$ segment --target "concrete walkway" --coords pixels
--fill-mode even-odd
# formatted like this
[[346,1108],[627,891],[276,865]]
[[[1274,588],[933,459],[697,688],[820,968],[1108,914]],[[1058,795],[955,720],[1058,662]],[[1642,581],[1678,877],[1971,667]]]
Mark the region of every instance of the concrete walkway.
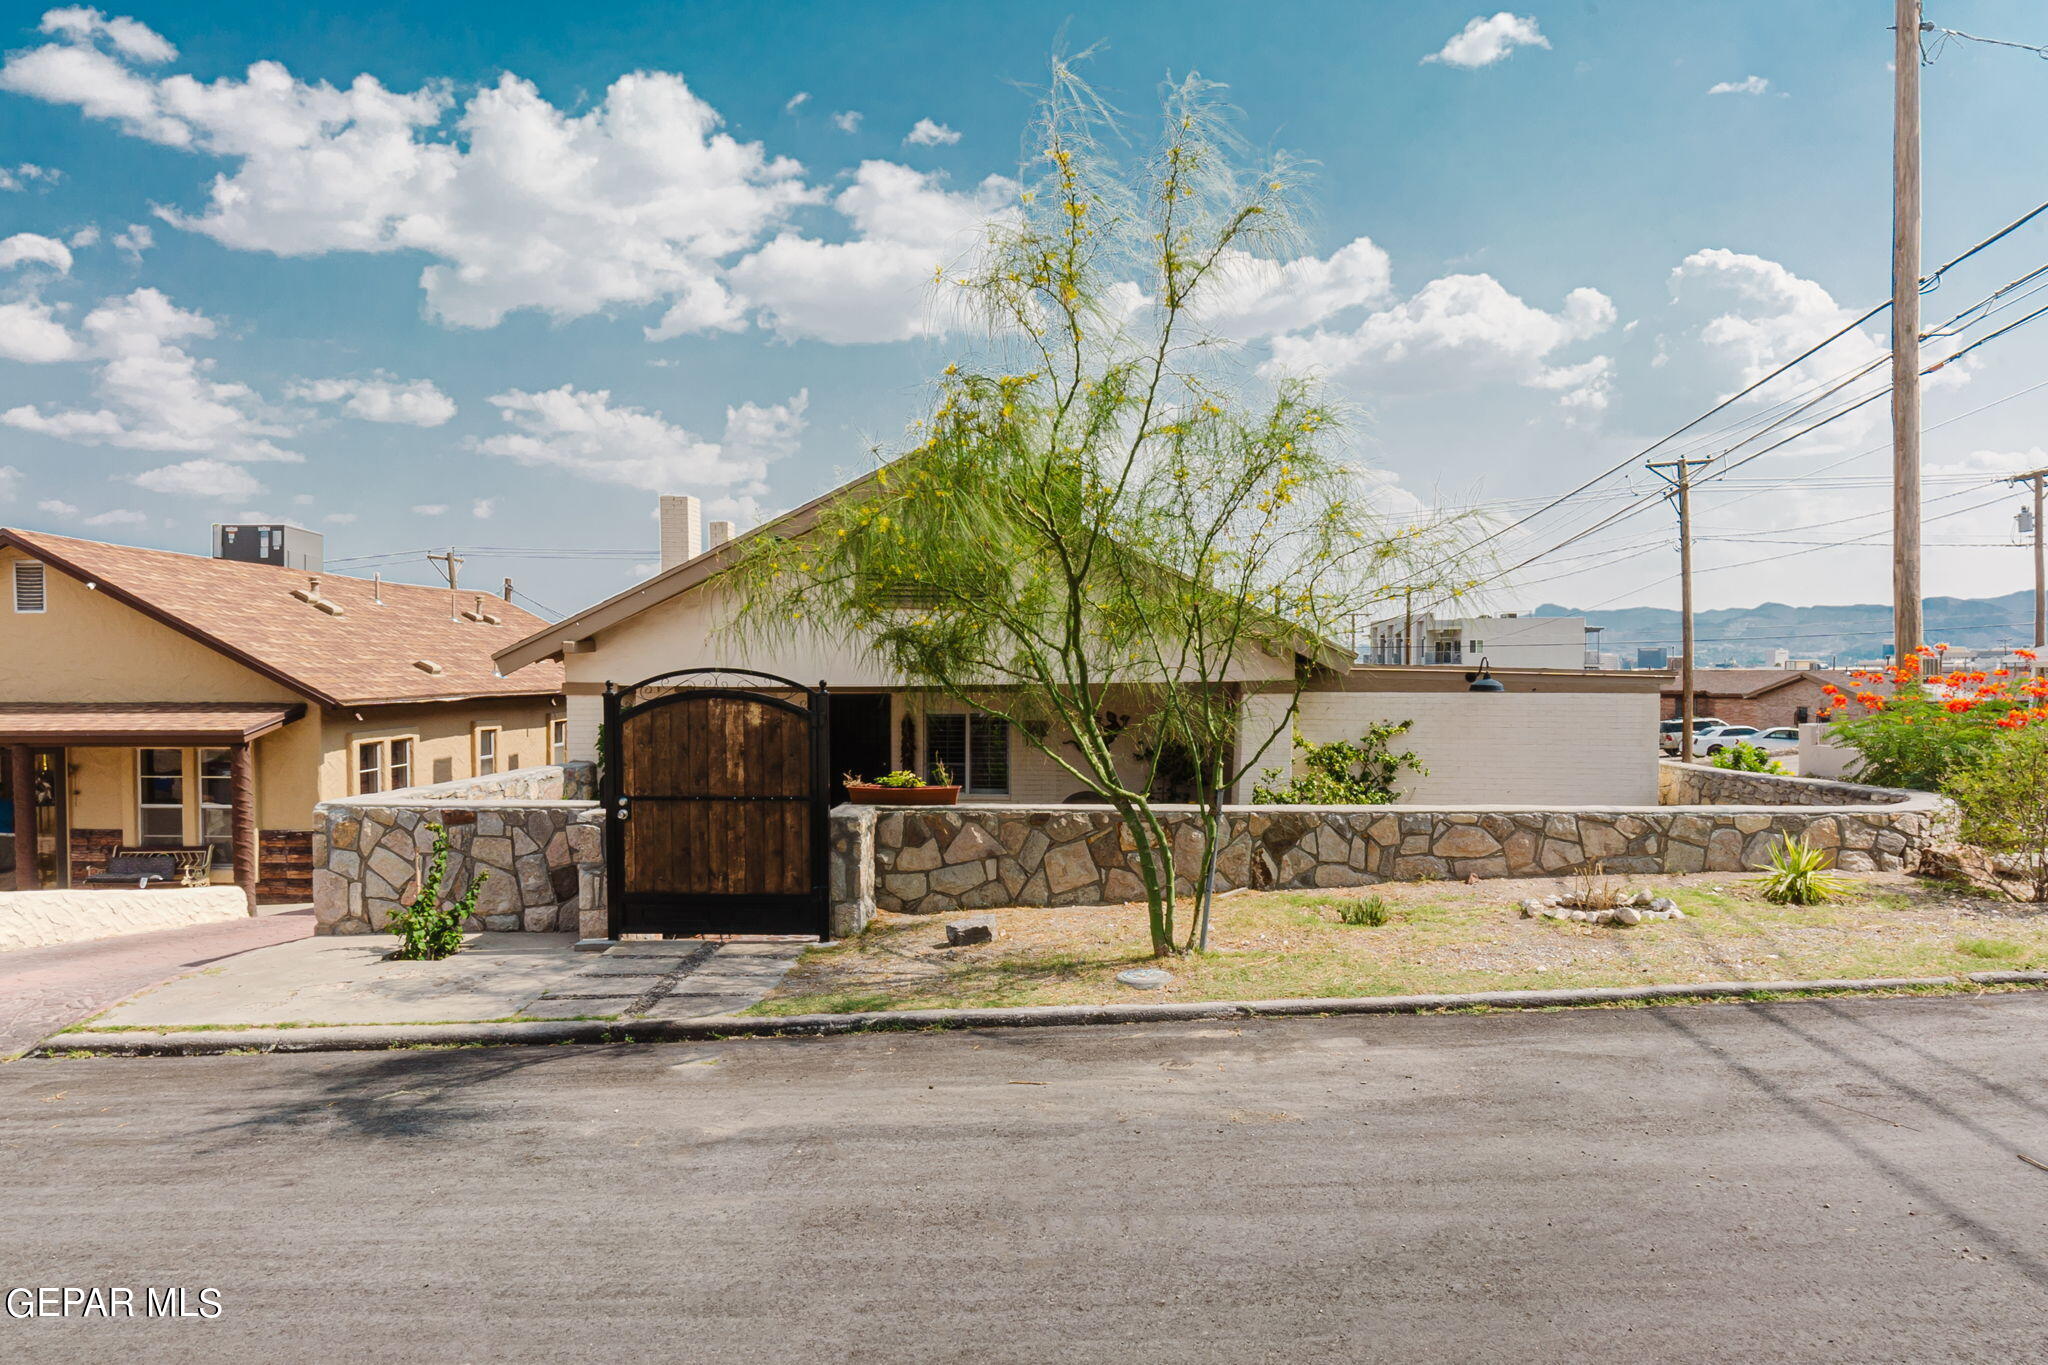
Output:
[[456,1024],[508,1020],[683,1020],[741,1010],[771,990],[807,945],[793,942],[714,943],[692,940],[627,942],[596,955],[572,951],[573,934],[486,933],[472,936],[461,953],[439,962],[391,961],[394,940],[384,936],[331,936],[286,943],[211,966],[142,994],[101,1016],[70,1039],[164,1031]]
[[0,953],[0,1061],[17,1055],[47,1035],[117,1003],[127,996],[187,971],[199,969],[250,951],[311,937],[314,925],[311,909],[292,909],[239,920],[140,933],[95,941]]

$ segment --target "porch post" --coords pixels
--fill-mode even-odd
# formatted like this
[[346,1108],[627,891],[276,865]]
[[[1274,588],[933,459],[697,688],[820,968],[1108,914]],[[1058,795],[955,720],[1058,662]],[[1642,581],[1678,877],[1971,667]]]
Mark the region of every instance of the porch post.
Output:
[[16,887],[21,890],[37,890],[40,884],[37,862],[35,805],[33,785],[33,752],[29,744],[10,745],[9,755],[13,810]]
[[231,827],[232,861],[235,884],[243,890],[250,915],[257,913],[257,836],[254,806],[254,778],[253,743],[243,742],[233,746],[231,752]]

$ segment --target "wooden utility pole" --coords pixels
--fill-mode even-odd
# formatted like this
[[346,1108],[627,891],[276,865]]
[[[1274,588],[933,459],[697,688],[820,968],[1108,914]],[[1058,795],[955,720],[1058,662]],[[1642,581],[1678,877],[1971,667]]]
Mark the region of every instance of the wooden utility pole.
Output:
[[1690,507],[1691,469],[1711,463],[1709,459],[1682,459],[1647,466],[1673,486],[1678,511],[1681,567],[1681,656],[1680,759],[1689,764],[1693,760],[1695,714],[1693,577],[1692,572],[1692,541]]
[[1894,214],[1892,264],[1892,413],[1894,470],[1894,657],[1902,661],[1923,643],[1921,580],[1920,336],[1921,136],[1920,124],[1921,0],[1895,0]]
[[431,562],[441,565],[448,579],[450,594],[450,621],[459,620],[459,610],[456,597],[459,567],[464,560],[455,554],[451,546],[444,554],[438,555],[429,554],[425,557]]
[[2038,674],[2042,671],[2045,662],[2038,656],[2048,651],[2048,561],[2044,561],[2044,536],[2042,520],[2044,497],[2044,479],[2048,479],[2048,467],[2011,477],[2008,483],[2030,483],[2032,490],[2032,532],[2035,588],[2033,632],[2033,646],[2037,654],[2032,671]]

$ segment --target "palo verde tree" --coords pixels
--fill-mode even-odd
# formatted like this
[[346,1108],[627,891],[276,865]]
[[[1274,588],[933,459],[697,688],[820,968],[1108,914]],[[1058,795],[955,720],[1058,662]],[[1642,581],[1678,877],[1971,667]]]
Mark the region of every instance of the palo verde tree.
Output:
[[[1208,888],[1218,852],[1221,795],[1292,732],[1300,689],[1319,669],[1348,667],[1355,621],[1402,586],[1441,589],[1456,529],[1386,509],[1392,492],[1345,460],[1340,412],[1303,379],[1262,380],[1219,325],[1271,265],[1298,248],[1294,202],[1301,171],[1284,157],[1255,159],[1234,135],[1216,87],[1194,78],[1169,86],[1155,146],[1123,159],[1112,113],[1060,63],[1028,137],[1019,201],[964,264],[936,281],[948,308],[964,306],[985,326],[984,342],[943,372],[929,413],[861,486],[752,541],[741,569],[741,633],[812,628],[860,644],[905,680],[993,717],[1122,816],[1146,894],[1153,951],[1164,956],[1204,941],[1206,896],[1189,922],[1177,920],[1176,887]],[[1158,807],[1170,771],[1201,806],[1198,865],[1178,868],[1172,829]],[[1256,697],[1261,724],[1244,724]]]

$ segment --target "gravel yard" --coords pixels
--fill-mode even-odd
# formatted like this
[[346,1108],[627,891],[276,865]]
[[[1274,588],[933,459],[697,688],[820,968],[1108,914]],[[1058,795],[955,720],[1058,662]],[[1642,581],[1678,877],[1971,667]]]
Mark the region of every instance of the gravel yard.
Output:
[[[2043,908],[1975,898],[1943,884],[1897,874],[1853,875],[1850,898],[1811,909],[1773,905],[1760,898],[1754,875],[1711,873],[1615,880],[1674,900],[1686,917],[1623,927],[1523,917],[1517,903],[1570,890],[1566,879],[1501,879],[1472,883],[1402,883],[1318,892],[1242,892],[1219,898],[1209,952],[1164,962],[1175,983],[1144,998],[1190,1000],[1372,995],[1709,981],[1943,975],[2048,967],[2048,915]],[[992,910],[999,937],[992,943],[948,949],[943,918],[884,914],[857,940],[812,950],[754,1013],[1098,1003],[1142,998],[1113,979],[1118,970],[1149,964],[1143,905]],[[1385,901],[1388,922],[1375,928],[1341,922],[1344,904],[1374,897]]]

